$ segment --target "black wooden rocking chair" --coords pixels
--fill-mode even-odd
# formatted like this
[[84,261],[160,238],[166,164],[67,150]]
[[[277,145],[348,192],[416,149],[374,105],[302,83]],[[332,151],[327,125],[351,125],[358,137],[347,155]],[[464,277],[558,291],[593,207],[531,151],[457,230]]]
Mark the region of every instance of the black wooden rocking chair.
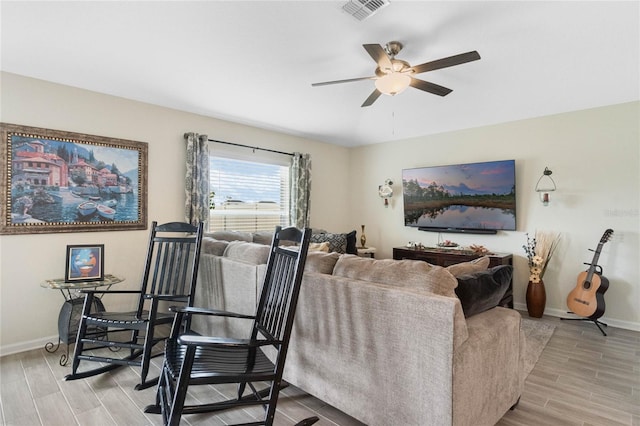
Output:
[[[141,381],[134,389],[142,389],[155,385],[158,379],[147,380],[152,352],[155,345],[167,339],[167,332],[156,334],[156,325],[171,324],[175,315],[167,310],[166,303],[180,303],[192,307],[196,283],[203,229],[203,223],[194,226],[187,223],[173,222],[160,225],[153,221],[150,237],[141,288],[137,290],[83,290],[85,297],[83,312],[80,321],[72,365],[72,373],[66,376],[64,380],[72,380],[84,378],[110,371],[123,365],[132,365],[141,367],[140,375]],[[137,309],[131,312],[91,312],[94,298],[101,294],[115,294],[136,295]],[[108,354],[100,356],[91,352],[101,348],[108,348],[117,353],[119,347],[129,349],[128,355],[120,358]],[[108,365],[84,371],[78,371],[81,361],[107,363]],[[162,355],[162,351],[158,351],[157,355]],[[122,333],[129,337],[123,338]]]
[[[146,406],[145,412],[162,414],[165,425],[178,425],[183,414],[213,412],[229,408],[262,405],[265,411],[264,420],[242,423],[248,425],[272,425],[274,418],[285,362],[311,231],[277,227],[272,244],[260,298],[255,316],[244,315],[224,311],[195,308],[174,308],[176,316],[170,337],[165,346],[165,360],[158,385],[155,405]],[[220,338],[201,336],[194,333],[180,333],[181,324],[194,314],[214,315],[253,320],[251,335],[249,339]],[[184,405],[189,386],[220,384],[238,384],[237,397],[229,400],[200,405]],[[282,240],[293,241],[300,244],[295,250],[279,245]],[[312,425],[318,417],[312,417],[297,424]],[[266,347],[273,351],[268,358],[262,350]],[[270,384],[266,389],[257,390],[264,382]],[[247,385],[250,389],[245,396]],[[212,397],[216,392],[212,389]]]

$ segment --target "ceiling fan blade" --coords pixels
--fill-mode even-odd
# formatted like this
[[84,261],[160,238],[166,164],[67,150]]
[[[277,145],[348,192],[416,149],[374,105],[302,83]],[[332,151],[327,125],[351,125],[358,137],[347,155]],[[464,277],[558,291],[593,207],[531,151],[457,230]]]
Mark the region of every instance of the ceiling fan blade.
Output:
[[475,51],[468,52],[437,60],[428,62],[412,67],[415,74],[426,72],[457,65],[481,59],[479,53]]
[[366,107],[372,105],[382,93],[377,89],[374,89],[374,90],[361,106],[362,107]]
[[377,44],[364,44],[363,46],[369,54],[376,62],[381,70],[387,69],[392,70],[393,66],[389,57],[386,52],[381,45]]
[[411,78],[410,86],[411,86],[417,89],[441,96],[445,96],[453,90],[442,86],[422,80],[417,79],[415,78]]
[[313,87],[328,85],[345,83],[358,81],[376,79],[375,75],[370,77],[365,77],[355,78],[340,80],[323,82],[317,83],[313,83],[312,86]]

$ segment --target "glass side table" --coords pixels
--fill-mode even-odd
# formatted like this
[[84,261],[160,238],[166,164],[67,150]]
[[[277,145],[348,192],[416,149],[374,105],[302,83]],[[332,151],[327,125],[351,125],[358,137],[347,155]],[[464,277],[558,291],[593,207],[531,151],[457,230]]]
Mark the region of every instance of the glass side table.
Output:
[[[59,338],[57,344],[49,341],[45,346],[45,351],[52,353],[57,351],[61,343],[65,343],[66,347],[66,352],[62,354],[59,363],[62,367],[67,364],[69,356],[69,345],[75,342],[77,333],[78,326],[82,312],[85,298],[78,292],[83,289],[92,289],[103,287],[107,290],[113,285],[123,282],[125,279],[109,274],[105,274],[104,279],[100,281],[82,281],[66,282],[63,278],[46,280],[40,283],[40,286],[44,288],[56,289],[60,291],[65,300],[60,310],[58,321],[58,328]],[[95,296],[92,308],[93,312],[104,312],[105,310],[101,298]],[[96,329],[95,333],[103,333],[106,331]]]

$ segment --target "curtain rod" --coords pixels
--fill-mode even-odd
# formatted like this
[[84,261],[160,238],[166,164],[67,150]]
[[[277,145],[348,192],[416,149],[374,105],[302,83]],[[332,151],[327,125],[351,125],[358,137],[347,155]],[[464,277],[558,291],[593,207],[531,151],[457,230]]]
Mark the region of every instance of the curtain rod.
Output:
[[258,147],[254,147],[247,145],[229,142],[216,140],[212,139],[208,139],[209,142],[217,143],[235,146],[240,147],[247,148],[255,150],[259,150],[274,153],[291,156],[293,156],[296,154],[280,151],[263,148]]

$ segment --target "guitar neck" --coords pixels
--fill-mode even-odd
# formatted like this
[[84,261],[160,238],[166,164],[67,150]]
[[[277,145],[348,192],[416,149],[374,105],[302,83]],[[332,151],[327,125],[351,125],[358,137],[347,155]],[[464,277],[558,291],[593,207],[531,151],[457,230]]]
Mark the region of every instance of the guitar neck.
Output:
[[590,264],[590,265],[587,276],[585,280],[590,282],[595,272],[595,269],[597,265],[599,258],[601,250],[604,244],[605,243],[601,242],[598,245],[591,263]]

